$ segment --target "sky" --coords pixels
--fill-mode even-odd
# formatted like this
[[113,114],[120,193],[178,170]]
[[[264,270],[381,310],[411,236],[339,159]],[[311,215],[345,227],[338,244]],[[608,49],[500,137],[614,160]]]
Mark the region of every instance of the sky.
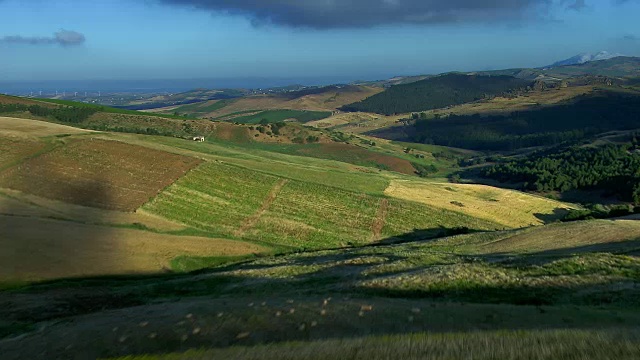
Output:
[[640,0],[282,0],[0,0],[0,81],[87,80],[203,79],[257,78],[276,79],[327,79],[327,82],[383,79],[399,75],[431,74],[452,71],[464,71],[543,66],[581,53],[605,51],[640,57]]

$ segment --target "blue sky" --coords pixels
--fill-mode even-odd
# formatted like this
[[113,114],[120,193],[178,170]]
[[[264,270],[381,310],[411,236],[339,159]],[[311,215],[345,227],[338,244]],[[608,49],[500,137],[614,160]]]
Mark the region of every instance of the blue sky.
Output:
[[0,13],[4,15],[0,27],[0,81],[124,79],[241,78],[286,78],[379,79],[397,75],[435,73],[457,70],[474,70],[542,66],[580,53],[604,50],[635,56],[640,56],[640,1],[630,0],[493,0],[489,1],[441,0],[342,0],[339,6],[332,0],[299,1],[285,0],[250,1],[246,0],[132,0],[34,0],[30,1],[0,0]]

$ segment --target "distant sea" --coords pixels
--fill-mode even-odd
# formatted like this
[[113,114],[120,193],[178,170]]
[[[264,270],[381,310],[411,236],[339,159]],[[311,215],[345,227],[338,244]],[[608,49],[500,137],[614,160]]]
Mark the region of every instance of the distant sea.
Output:
[[308,86],[316,86],[343,83],[348,83],[354,80],[342,77],[324,77],[320,78],[240,78],[218,79],[176,79],[132,80],[71,80],[49,81],[0,81],[0,93],[15,95],[28,95],[32,93],[37,97],[42,91],[42,95],[49,95],[56,92],[87,92],[122,93],[172,93],[188,91],[199,88],[214,89],[228,89],[233,88],[254,89],[278,87],[297,84]]

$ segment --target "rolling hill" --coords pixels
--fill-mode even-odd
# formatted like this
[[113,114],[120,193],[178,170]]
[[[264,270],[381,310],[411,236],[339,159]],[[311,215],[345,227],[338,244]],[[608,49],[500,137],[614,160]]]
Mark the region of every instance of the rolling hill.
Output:
[[[602,131],[636,129],[637,95],[632,90],[589,87],[588,95],[572,100],[576,87],[542,91],[535,101],[528,97],[517,102],[549,102],[531,105],[536,111],[520,112],[515,103],[494,99],[482,115],[467,115],[462,108],[449,108],[455,115],[435,117],[435,112],[399,126],[395,117],[353,112],[310,122],[362,129],[392,122],[406,135],[421,135],[428,145],[394,141],[283,122],[281,116],[308,116],[313,112],[284,108],[254,108],[226,113],[229,107],[263,98],[275,104],[315,104],[330,107],[358,92],[349,86],[331,102],[327,97],[343,88],[311,89],[291,93],[212,102],[204,111],[225,113],[218,121],[137,112],[73,103],[0,97],[0,228],[4,230],[0,248],[0,349],[3,358],[64,358],[73,353],[89,358],[157,359],[254,357],[259,358],[330,358],[352,353],[353,358],[423,357],[534,358],[542,351],[551,358],[595,356],[614,359],[639,357],[640,223],[630,218],[559,223],[572,210],[585,211],[581,206],[508,189],[446,181],[462,166],[488,154],[430,144],[437,143],[482,149],[518,149],[569,131],[579,141]],[[443,76],[448,87],[436,101],[465,100],[484,91],[508,91],[521,80],[505,77],[486,85],[487,77],[452,74]],[[432,78],[418,84],[434,92],[440,79]],[[471,84],[468,91],[457,92],[451,85]],[[194,135],[206,136],[203,142],[191,141]],[[632,157],[635,148],[623,148]]]
[[[249,353],[259,357],[297,358],[310,349],[309,358],[327,358],[346,351],[357,351],[368,358],[379,356],[376,345],[413,358],[437,348],[442,359],[470,352],[489,359],[498,355],[483,352],[487,344],[500,344],[501,354],[535,354],[543,341],[547,353],[560,356],[571,346],[573,354],[609,354],[615,348],[617,359],[639,355],[636,349],[640,228],[636,220],[597,220],[551,224],[579,206],[510,190],[475,184],[453,184],[437,178],[420,178],[413,174],[417,162],[443,167],[434,177],[455,169],[456,158],[469,152],[428,145],[411,145],[304,128],[297,124],[255,126],[104,111],[75,112],[69,103],[34,114],[23,108],[12,108],[0,122],[0,228],[6,229],[0,248],[0,353],[7,358],[64,357],[69,351],[93,358],[132,356],[180,358],[231,357]],[[291,141],[303,131],[319,138],[304,144]],[[207,134],[207,142],[194,142],[185,137],[193,133]],[[167,136],[139,134],[149,128]],[[337,335],[344,338],[338,345],[331,342]]]
[[382,91],[383,89],[375,87],[348,85],[335,85],[321,88],[314,88],[269,95],[262,95],[248,96],[233,100],[209,101],[171,109],[171,113],[187,114],[193,116],[207,118],[232,118],[237,115],[266,110],[277,110],[281,109],[326,112],[332,112],[344,105],[365,99]]
[[340,110],[371,112],[388,115],[403,113],[416,112],[446,107],[502,95],[527,88],[531,83],[527,81],[507,76],[482,76],[451,73],[407,84],[393,86],[385,91],[356,103],[343,106]]
[[[463,192],[437,195],[446,202],[416,201],[392,190],[400,180],[412,179],[412,184],[432,185],[414,174],[416,163],[440,164],[434,156],[418,158],[402,151],[402,144],[359,145],[331,141],[303,144],[267,143],[249,139],[250,127],[199,120],[211,127],[209,142],[199,143],[183,138],[88,130],[36,120],[6,117],[1,119],[4,127],[0,134],[0,147],[4,149],[0,158],[0,207],[3,220],[9,225],[17,215],[14,236],[26,244],[37,240],[39,235],[26,227],[30,218],[52,233],[67,234],[57,231],[70,221],[81,236],[69,237],[67,245],[40,255],[37,270],[15,266],[17,279],[34,279],[64,276],[64,270],[51,275],[46,270],[50,261],[65,262],[64,253],[75,245],[74,266],[63,267],[67,276],[117,274],[119,267],[109,262],[111,257],[127,265],[127,254],[150,265],[119,268],[122,273],[170,269],[179,255],[207,257],[289,251],[297,249],[318,249],[368,244],[399,238],[419,228],[423,237],[438,237],[459,226],[480,231],[524,226],[541,222],[526,213],[537,213],[560,217],[558,209],[572,206],[505,190],[497,198],[505,212],[490,212],[492,204],[481,199],[487,188],[470,186]],[[99,117],[112,127],[124,120],[132,127],[137,121],[149,127],[155,124],[198,123],[194,121],[115,113],[96,112],[73,126],[86,126]],[[129,238],[153,239],[166,244],[172,237],[184,245],[184,250],[156,250],[149,239],[137,252],[128,252],[129,245],[111,241],[112,234],[117,234],[128,244]],[[531,209],[506,200],[510,193],[533,205]],[[193,248],[190,244],[207,239],[220,244],[220,252],[211,244]],[[87,236],[94,238],[91,248],[77,246]],[[94,263],[89,272],[80,270],[89,262]],[[466,207],[452,206],[453,201],[468,203]],[[483,205],[492,216],[481,216]],[[194,236],[199,239],[185,238],[183,243],[180,236]],[[232,251],[234,243],[244,250]],[[10,258],[20,259],[20,251]],[[106,258],[100,260],[101,247]]]
[[580,141],[608,131],[620,130],[629,131],[639,128],[640,124],[636,115],[640,106],[640,93],[605,89],[549,106],[537,107],[524,111],[518,111],[493,115],[483,114],[438,116],[431,119],[419,119],[407,125],[397,125],[368,133],[372,135],[390,139],[433,144],[478,150],[509,151],[532,147],[557,145],[567,141]]
[[565,78],[567,77],[583,75],[595,75],[627,78],[640,76],[640,57],[628,57],[620,56],[609,59],[587,62],[580,64],[552,67],[544,70],[547,75]]

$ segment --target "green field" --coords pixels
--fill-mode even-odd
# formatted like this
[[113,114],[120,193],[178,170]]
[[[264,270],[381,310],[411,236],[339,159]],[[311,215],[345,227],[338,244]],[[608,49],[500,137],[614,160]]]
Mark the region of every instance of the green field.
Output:
[[269,192],[279,179],[276,177],[232,166],[214,163],[208,163],[194,170],[171,186],[155,199],[145,205],[144,209],[187,224],[195,228],[206,231],[219,236],[232,236],[241,226],[244,220],[256,212]]
[[[486,230],[498,228],[497,224],[473,218],[463,214],[406,201],[344,190],[311,182],[300,181],[225,164],[210,162],[192,171],[143,207],[143,209],[217,236],[237,238],[296,249],[318,249],[367,244],[374,240],[404,235],[418,229],[424,230],[423,236],[432,237],[440,235],[447,229],[457,227]],[[389,209],[380,215],[379,209],[383,201],[388,203]],[[377,220],[379,229],[374,229]]]
[[268,110],[266,111],[262,111],[254,115],[242,116],[231,119],[234,122],[244,124],[257,124],[265,121],[268,123],[280,122],[289,119],[294,119],[302,123],[323,119],[331,116],[331,112],[296,110]]

